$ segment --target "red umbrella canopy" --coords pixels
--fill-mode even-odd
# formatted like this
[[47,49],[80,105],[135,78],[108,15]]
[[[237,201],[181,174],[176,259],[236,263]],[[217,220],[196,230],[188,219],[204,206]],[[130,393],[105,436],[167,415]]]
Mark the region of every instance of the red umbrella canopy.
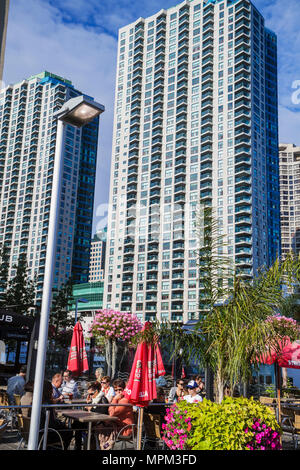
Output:
[[88,363],[84,339],[82,326],[80,322],[77,322],[74,328],[73,333],[69,355],[67,368],[76,376],[78,376],[83,372],[88,371],[89,368]]
[[157,378],[166,374],[164,366],[160,349],[158,342],[155,347],[155,377]]
[[[156,345],[150,344],[143,340],[138,346],[128,382],[124,392],[125,396],[134,404],[140,406],[147,406],[150,401],[157,398],[155,377],[165,373],[159,348],[157,344]],[[146,329],[151,328],[151,322],[146,322],[142,330],[143,332]],[[157,366],[157,358],[159,362]]]
[[261,362],[270,365],[277,362],[280,367],[300,369],[300,342],[296,341],[292,343],[290,342],[289,338],[287,338],[281,342],[278,349],[272,349],[268,355],[264,355]]

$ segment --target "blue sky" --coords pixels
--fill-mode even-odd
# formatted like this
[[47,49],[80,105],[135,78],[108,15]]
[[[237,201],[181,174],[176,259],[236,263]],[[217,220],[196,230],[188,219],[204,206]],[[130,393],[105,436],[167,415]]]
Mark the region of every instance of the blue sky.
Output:
[[[17,82],[34,74],[47,70],[70,79],[75,87],[94,97],[98,101],[106,106],[106,110],[101,119],[95,202],[95,213],[94,230],[101,213],[100,205],[108,201],[112,134],[114,94],[118,29],[140,17],[148,17],[163,8],[168,8],[180,2],[174,0],[12,0],[10,9],[4,79],[5,84]],[[298,88],[300,88],[300,0],[254,0],[253,2],[266,19],[266,26],[276,32],[278,37],[279,81],[279,108],[280,142],[292,142],[300,146],[300,103],[292,102],[292,96],[295,91],[292,87],[294,82],[299,81]]]

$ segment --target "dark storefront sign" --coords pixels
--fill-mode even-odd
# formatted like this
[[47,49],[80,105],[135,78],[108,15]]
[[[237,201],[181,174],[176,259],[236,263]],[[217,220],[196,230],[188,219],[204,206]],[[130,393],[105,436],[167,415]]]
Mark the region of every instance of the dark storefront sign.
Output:
[[[0,309],[0,340],[7,344],[12,354],[13,362],[10,361],[9,363],[0,365],[0,376],[5,375],[3,376],[11,375],[19,371],[20,364],[26,363],[30,347],[35,319],[24,315],[15,314],[12,310],[6,309]],[[22,354],[26,354],[23,359]]]
[[20,315],[12,313],[9,311],[5,309],[0,309],[0,328],[5,327],[18,328],[27,327],[32,328],[34,323],[34,319],[30,317],[26,317],[25,315]]

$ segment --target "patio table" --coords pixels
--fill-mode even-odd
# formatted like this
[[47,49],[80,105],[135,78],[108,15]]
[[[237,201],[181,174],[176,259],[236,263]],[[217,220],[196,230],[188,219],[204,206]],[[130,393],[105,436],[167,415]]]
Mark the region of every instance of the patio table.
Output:
[[285,403],[284,408],[294,411],[296,414],[300,414],[300,403],[299,405],[293,404],[286,404]]
[[70,399],[65,399],[64,402],[66,404],[71,404],[78,405],[76,404],[84,405],[84,404],[88,406],[88,402],[87,404],[86,399],[82,398],[74,398]]
[[117,422],[120,420],[116,417],[110,416],[109,415],[92,412],[81,410],[68,410],[61,412],[63,416],[70,419],[77,420],[83,423],[88,423],[88,433],[87,450],[90,450],[90,445],[92,430],[92,424],[99,421],[106,422],[110,421],[111,422]]

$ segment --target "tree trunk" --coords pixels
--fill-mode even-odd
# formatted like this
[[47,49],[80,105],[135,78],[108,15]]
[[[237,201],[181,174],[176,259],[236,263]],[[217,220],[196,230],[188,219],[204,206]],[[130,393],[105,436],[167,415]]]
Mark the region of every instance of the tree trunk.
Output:
[[205,379],[206,399],[213,401],[214,401],[214,374],[211,368],[210,367],[206,367],[205,372]]
[[118,347],[117,342],[118,341],[114,340],[112,342],[112,362],[111,369],[112,367],[111,378],[114,379],[115,379],[116,371],[116,365],[117,359]]
[[285,389],[288,385],[288,381],[287,380],[288,378],[287,373],[287,369],[285,368],[283,368],[281,369],[282,373],[282,381],[283,381],[282,385]]
[[216,375],[217,375],[216,379],[217,383],[218,399],[218,400],[219,405],[222,401],[224,397],[224,381],[221,373],[218,371]]
[[243,384],[243,396],[246,398],[248,398],[249,390],[249,382],[244,381]]
[[110,339],[109,338],[106,342],[106,365],[107,367],[106,371],[106,375],[111,377],[112,369],[112,340]]

